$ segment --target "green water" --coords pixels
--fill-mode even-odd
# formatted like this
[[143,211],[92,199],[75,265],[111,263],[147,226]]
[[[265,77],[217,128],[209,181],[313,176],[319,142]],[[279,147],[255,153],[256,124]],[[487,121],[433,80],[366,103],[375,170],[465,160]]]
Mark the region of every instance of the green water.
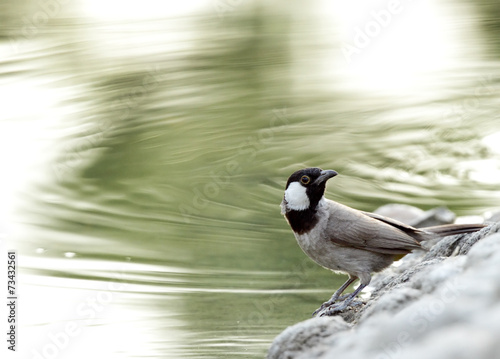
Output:
[[[34,3],[2,15],[6,24],[0,68],[3,86],[2,150],[5,169],[3,191],[8,247],[18,249],[21,269],[21,353],[27,357],[87,358],[91,356],[111,358],[147,357],[168,358],[258,358],[264,355],[273,337],[287,326],[304,319],[344,281],[310,262],[300,250],[278,208],[288,174],[306,165],[334,169],[341,174],[329,183],[327,197],[368,212],[383,204],[394,202],[411,204],[427,209],[443,204],[460,215],[479,215],[499,208],[500,152],[498,30],[488,5],[464,2],[459,8],[444,2],[429,9],[407,4],[397,19],[348,63],[342,52],[342,19],[322,2],[295,3],[221,2],[177,15],[151,13],[144,17],[98,17],[84,12],[82,3],[69,4],[30,34],[18,19],[40,11]],[[439,14],[414,38],[397,39],[414,21],[423,22],[420,10]]]

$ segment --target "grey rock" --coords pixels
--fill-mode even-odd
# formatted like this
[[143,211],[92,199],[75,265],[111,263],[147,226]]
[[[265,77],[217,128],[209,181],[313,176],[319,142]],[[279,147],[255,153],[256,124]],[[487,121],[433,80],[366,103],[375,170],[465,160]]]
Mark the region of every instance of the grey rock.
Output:
[[384,216],[392,218],[404,223],[409,224],[421,218],[425,215],[425,211],[419,208],[413,206],[402,204],[388,204],[380,207],[375,210],[374,213]]
[[488,220],[486,221],[492,222],[496,222],[500,221],[500,211],[494,213],[486,219]]
[[298,358],[301,354],[308,353],[312,350],[316,351],[319,356],[321,351],[320,345],[330,337],[339,332],[350,329],[351,325],[347,323],[340,317],[320,317],[310,319],[290,327],[284,331],[274,340],[272,345],[269,350],[267,358],[272,359],[287,359]]
[[485,237],[490,233],[496,233],[499,229],[500,223],[496,223],[485,228],[478,232],[470,234],[464,234],[446,237],[435,244],[426,255],[423,260],[425,260],[442,256],[448,257],[454,255],[463,255],[468,253],[471,248],[476,242]]
[[426,211],[423,216],[409,223],[411,225],[418,228],[425,227],[454,223],[456,216],[454,213],[445,207],[438,207],[433,209]]
[[446,359],[465,358],[486,359],[497,358],[500,351],[500,246],[500,223],[496,223],[473,234],[465,234],[445,238],[427,252],[423,251],[412,253],[401,260],[398,266],[392,266],[373,277],[371,297],[363,307],[349,310],[350,316],[311,319],[289,328],[277,337],[271,347],[268,358],[304,358],[313,359],[340,358],[344,359],[355,358],[403,359],[434,358]]
[[456,216],[454,213],[445,207],[438,207],[424,212],[422,209],[413,206],[402,204],[389,204],[380,207],[375,210],[374,213],[389,217],[418,228],[446,224],[454,223]]

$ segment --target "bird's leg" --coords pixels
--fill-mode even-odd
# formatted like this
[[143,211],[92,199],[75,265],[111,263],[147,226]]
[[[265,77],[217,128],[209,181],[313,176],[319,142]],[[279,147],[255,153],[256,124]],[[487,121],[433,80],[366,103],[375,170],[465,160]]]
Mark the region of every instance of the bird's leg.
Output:
[[334,293],[330,299],[322,304],[318,309],[313,312],[312,316],[314,316],[326,308],[331,306],[332,305],[338,300],[342,300],[347,299],[350,295],[350,294],[343,296],[340,295],[346,290],[348,286],[354,282],[354,281],[358,278],[353,276],[349,276],[349,279]]
[[335,303],[330,306],[326,308],[320,313],[319,314],[320,318],[322,316],[330,316],[336,313],[340,312],[344,310],[350,305],[354,304],[357,305],[361,304],[361,302],[353,302],[354,298],[359,294],[359,292],[367,286],[367,284],[360,284],[353,293],[349,294],[345,300],[339,303]]
[[330,305],[337,301],[338,299],[342,300],[342,298],[349,296],[349,294],[341,297],[340,295],[349,287],[349,285],[353,283],[357,278],[358,277],[349,277],[349,279],[333,294],[329,301],[328,301],[323,304],[327,304]]
[[347,296],[346,299],[339,303],[335,303],[327,307],[319,313],[318,312],[319,316],[328,316],[333,315],[344,310],[349,306],[355,305],[359,305],[361,302],[353,302],[354,298],[370,283],[371,277],[370,273],[362,273],[359,277],[361,282],[359,286],[355,290],[355,291]]

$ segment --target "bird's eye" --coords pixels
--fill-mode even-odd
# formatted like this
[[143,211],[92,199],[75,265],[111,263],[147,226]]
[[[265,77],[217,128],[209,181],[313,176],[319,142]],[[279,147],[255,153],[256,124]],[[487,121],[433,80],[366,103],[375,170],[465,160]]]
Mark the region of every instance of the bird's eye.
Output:
[[306,185],[309,184],[310,180],[310,177],[309,176],[305,176],[305,175],[301,177],[301,183]]

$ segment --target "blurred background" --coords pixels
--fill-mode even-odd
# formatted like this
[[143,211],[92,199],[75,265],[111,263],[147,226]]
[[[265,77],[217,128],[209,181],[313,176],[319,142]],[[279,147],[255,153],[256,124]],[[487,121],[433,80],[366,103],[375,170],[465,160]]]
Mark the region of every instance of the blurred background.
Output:
[[261,358],[274,337],[286,327],[306,318],[345,280],[313,264],[298,247],[279,209],[287,176],[304,166],[336,169],[341,174],[329,184],[327,197],[368,212],[385,203],[406,203],[425,209],[445,205],[459,215],[486,215],[499,209],[500,153],[500,3],[485,0],[383,1],[344,1],[228,0],[169,2],[157,0],[22,0],[11,2],[0,2],[0,166],[0,213],[6,248],[18,250],[20,267],[19,356],[25,358]]

